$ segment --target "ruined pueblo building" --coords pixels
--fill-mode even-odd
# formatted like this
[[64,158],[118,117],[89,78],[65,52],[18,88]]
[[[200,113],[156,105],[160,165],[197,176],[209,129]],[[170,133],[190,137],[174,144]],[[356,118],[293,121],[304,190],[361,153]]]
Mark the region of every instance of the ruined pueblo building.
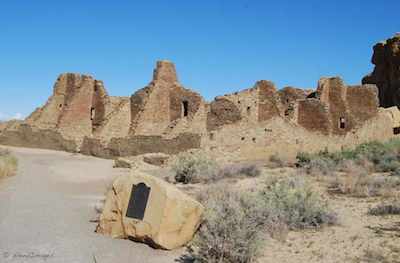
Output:
[[54,149],[75,152],[109,158],[120,156],[128,156],[154,152],[173,154],[193,148],[199,148],[224,152],[237,152],[242,158],[261,159],[273,154],[293,156],[299,151],[316,151],[326,149],[336,150],[372,140],[387,140],[400,132],[400,115],[397,107],[385,108],[380,107],[399,106],[400,101],[398,97],[400,86],[399,54],[400,36],[396,36],[388,41],[375,45],[372,62],[376,65],[374,72],[363,79],[363,85],[347,86],[340,77],[323,78],[319,80],[316,90],[312,91],[289,87],[278,90],[272,82],[264,80],[257,81],[252,88],[218,97],[207,103],[202,96],[194,91],[187,89],[180,83],[173,63],[166,61],[157,62],[151,82],[130,97],[113,97],[108,94],[102,82],[90,76],[71,73],[61,74],[56,81],[53,94],[44,106],[35,110],[27,119],[21,122],[12,122],[0,125],[0,144]]

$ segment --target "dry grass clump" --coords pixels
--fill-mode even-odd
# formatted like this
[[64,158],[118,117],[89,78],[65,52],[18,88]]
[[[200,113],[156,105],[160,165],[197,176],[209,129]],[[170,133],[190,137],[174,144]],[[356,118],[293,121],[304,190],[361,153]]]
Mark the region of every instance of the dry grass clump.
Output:
[[361,260],[357,260],[354,262],[371,263],[400,263],[399,254],[399,248],[395,246],[390,245],[390,246],[375,248],[369,248],[364,251],[364,255],[362,256]]
[[399,178],[381,175],[371,174],[367,171],[365,167],[358,165],[354,163],[348,163],[346,167],[342,167],[344,173],[336,175],[334,179],[330,182],[330,189],[342,194],[347,194],[356,197],[390,196],[394,195],[397,187],[400,186],[400,182]]
[[368,213],[371,215],[377,216],[392,215],[400,215],[400,200],[396,199],[398,200],[393,200],[390,202],[388,202],[382,203],[370,209],[369,209]]
[[272,168],[281,168],[289,165],[287,161],[283,160],[279,155],[275,154],[274,154],[270,156],[269,160],[269,164],[268,166]]
[[0,178],[5,177],[11,176],[15,175],[17,166],[17,160],[8,150],[0,149]]
[[199,230],[193,242],[194,248],[191,252],[191,256],[196,262],[223,263],[231,263],[235,262],[246,263],[255,261],[265,241],[266,233],[274,238],[283,236],[288,229],[309,228],[319,227],[323,225],[336,223],[336,214],[331,211],[327,205],[315,191],[305,181],[296,178],[292,179],[278,179],[267,185],[260,191],[245,193],[223,187],[214,186],[200,196],[200,201],[205,205],[205,220]]
[[251,163],[241,163],[237,164],[232,164],[222,167],[218,172],[218,178],[230,178],[243,177],[241,176],[248,177],[256,177],[260,175],[261,171],[258,165]]

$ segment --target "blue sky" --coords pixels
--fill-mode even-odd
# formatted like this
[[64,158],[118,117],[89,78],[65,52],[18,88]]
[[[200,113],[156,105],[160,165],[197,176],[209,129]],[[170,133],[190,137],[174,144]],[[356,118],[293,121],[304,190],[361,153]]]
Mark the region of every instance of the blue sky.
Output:
[[375,1],[366,0],[308,1],[205,0],[199,1],[127,1],[76,0],[62,1],[46,0],[4,1],[0,5],[0,119],[25,116],[45,102],[52,92],[53,85],[58,75],[63,72],[77,72],[91,74],[97,79],[103,80],[110,95],[128,96],[138,89],[143,87],[150,81],[155,60],[166,59],[175,62],[181,83],[199,92],[208,100],[219,95],[251,87],[256,80],[265,79],[272,80],[280,88],[289,85],[305,88],[314,88],[320,76],[342,76],[348,84],[356,84],[373,68],[370,62],[373,44],[389,37],[400,30],[400,1],[389,0]]

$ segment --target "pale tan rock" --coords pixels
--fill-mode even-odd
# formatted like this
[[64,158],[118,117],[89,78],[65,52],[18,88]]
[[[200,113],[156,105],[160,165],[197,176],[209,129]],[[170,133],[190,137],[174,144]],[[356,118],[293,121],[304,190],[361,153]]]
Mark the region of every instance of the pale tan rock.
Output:
[[146,163],[157,166],[164,166],[167,162],[169,158],[169,155],[161,153],[151,153],[143,155],[143,161]]
[[[108,193],[103,212],[100,217],[100,221],[96,231],[99,233],[110,235],[114,238],[128,238],[146,243],[156,248],[173,249],[183,246],[191,240],[201,221],[201,217],[204,209],[202,205],[195,200],[179,190],[174,186],[158,178],[136,171],[132,171],[132,174],[121,176],[114,181],[112,188]],[[143,182],[150,189],[147,202],[142,219],[129,217],[127,216],[127,212],[133,187],[136,187]]]
[[132,166],[130,162],[131,161],[125,158],[118,158],[114,160],[114,168],[132,168]]

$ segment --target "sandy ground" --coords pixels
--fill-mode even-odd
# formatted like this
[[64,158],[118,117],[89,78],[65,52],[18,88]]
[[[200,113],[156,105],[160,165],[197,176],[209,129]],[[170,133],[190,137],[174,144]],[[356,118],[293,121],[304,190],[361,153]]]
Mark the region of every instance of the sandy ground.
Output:
[[97,217],[94,206],[103,197],[107,187],[115,176],[129,171],[125,169],[112,169],[112,161],[74,154],[46,150],[15,148],[8,147],[17,157],[19,161],[18,171],[16,176],[2,180],[0,184],[0,262],[44,262],[89,263],[93,262],[102,263],[128,262],[133,263],[163,263],[174,262],[182,252],[181,250],[171,252],[152,249],[146,245],[125,240],[116,240],[94,233],[96,223],[89,222]]
[[[367,215],[368,208],[377,203],[376,199],[364,199],[341,197],[337,197],[330,200],[331,206],[338,215],[339,219],[339,225],[327,227],[317,230],[310,230],[294,232],[290,232],[285,242],[281,242],[274,240],[270,240],[267,243],[268,248],[265,249],[264,257],[260,259],[260,263],[286,263],[305,262],[309,263],[318,262],[328,263],[359,262],[371,262],[378,263],[383,262],[378,260],[366,261],[365,256],[367,250],[376,251],[391,258],[398,257],[399,261],[389,261],[393,263],[400,261],[400,254],[393,252],[400,247],[400,216],[389,216],[383,217]],[[386,231],[383,229],[397,229],[397,231]]]
[[[183,253],[183,249],[170,252],[152,249],[146,245],[125,240],[116,240],[94,233],[96,223],[89,222],[98,217],[94,207],[103,197],[107,187],[116,176],[129,172],[129,169],[112,169],[112,161],[74,154],[46,150],[11,148],[19,161],[18,175],[0,181],[0,263],[15,262],[55,262],[104,263],[108,262],[157,263],[181,262],[177,260]],[[263,254],[257,263],[293,263],[304,262],[341,263],[345,262],[356,263],[400,263],[400,216],[376,217],[367,214],[369,208],[381,202],[381,198],[354,198],[346,196],[326,193],[326,186],[316,180],[315,185],[321,190],[333,209],[338,215],[339,221],[338,225],[315,230],[290,231],[284,242],[268,238]],[[228,179],[223,182],[239,189],[252,189],[259,186],[272,175],[290,175],[294,169],[279,169],[267,169],[263,175],[257,178]],[[138,163],[139,167],[152,175],[164,178],[171,175],[168,168],[161,169]],[[194,195],[203,189],[206,185],[176,185],[189,194]],[[365,256],[367,251],[372,251],[369,255]],[[387,259],[380,258],[383,254]]]

